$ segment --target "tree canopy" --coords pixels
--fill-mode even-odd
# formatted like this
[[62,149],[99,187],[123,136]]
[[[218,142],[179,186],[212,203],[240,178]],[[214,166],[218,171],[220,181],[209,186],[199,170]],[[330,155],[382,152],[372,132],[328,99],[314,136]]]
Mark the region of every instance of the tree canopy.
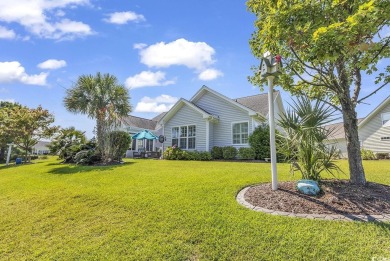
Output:
[[[360,154],[360,147],[357,129],[356,105],[381,89],[389,86],[390,78],[390,68],[388,64],[384,66],[378,63],[383,59],[388,59],[390,55],[390,36],[389,32],[390,1],[386,0],[358,1],[318,1],[306,0],[297,2],[291,1],[249,0],[247,4],[249,10],[258,17],[255,23],[256,29],[250,41],[250,45],[253,55],[261,59],[265,51],[270,51],[274,54],[280,54],[283,58],[283,72],[277,80],[277,84],[293,94],[305,94],[312,98],[320,99],[334,108],[342,112],[346,137],[351,181],[358,184],[365,184],[365,177]],[[368,86],[362,86],[362,76],[373,74],[377,86],[372,90],[368,90]],[[264,84],[259,72],[259,68],[254,66],[254,75],[249,79],[253,84],[261,86]],[[361,97],[363,87],[365,96]]]
[[96,132],[98,148],[103,160],[112,160],[112,155],[106,155],[109,151],[109,140],[107,135],[111,130],[112,126],[116,124],[120,118],[128,115],[131,111],[131,106],[129,102],[130,98],[128,91],[123,85],[119,84],[117,79],[114,75],[97,73],[96,75],[84,75],[80,76],[74,86],[66,91],[66,96],[64,99],[64,103],[67,110],[74,113],[80,113],[85,114],[89,117],[96,120]]

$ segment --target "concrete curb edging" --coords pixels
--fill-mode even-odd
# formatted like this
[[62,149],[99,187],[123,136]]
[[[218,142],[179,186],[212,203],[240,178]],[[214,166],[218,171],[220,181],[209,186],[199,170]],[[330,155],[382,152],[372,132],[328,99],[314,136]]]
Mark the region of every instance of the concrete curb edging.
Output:
[[344,214],[346,215],[340,214],[298,214],[289,212],[277,211],[255,206],[251,204],[245,200],[245,194],[252,186],[248,186],[239,191],[236,197],[237,202],[243,206],[258,212],[261,212],[273,215],[276,215],[292,217],[312,219],[327,220],[350,221],[374,222],[386,222],[390,221],[390,214],[372,215],[362,215]]

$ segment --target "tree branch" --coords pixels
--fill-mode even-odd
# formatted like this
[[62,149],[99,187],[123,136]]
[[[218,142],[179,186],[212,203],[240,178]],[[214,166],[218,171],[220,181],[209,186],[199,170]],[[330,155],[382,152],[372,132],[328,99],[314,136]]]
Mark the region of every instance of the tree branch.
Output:
[[362,103],[362,101],[366,99],[375,94],[384,87],[388,84],[390,83],[390,82],[386,82],[384,83],[374,91],[368,95],[364,97],[357,101],[358,105],[360,103]]

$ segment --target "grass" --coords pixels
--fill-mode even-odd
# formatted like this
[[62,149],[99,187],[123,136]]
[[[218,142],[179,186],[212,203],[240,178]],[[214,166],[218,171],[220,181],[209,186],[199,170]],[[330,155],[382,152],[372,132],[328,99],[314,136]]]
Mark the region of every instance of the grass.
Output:
[[[381,258],[390,258],[390,224],[310,220],[269,215],[252,211],[241,206],[235,200],[236,193],[246,185],[263,182],[270,182],[270,165],[250,163],[160,161],[156,160],[128,160],[123,166],[87,167],[61,165],[53,158],[46,160],[38,160],[35,164],[0,168],[0,260],[198,260],[370,260],[374,257]],[[390,161],[366,161],[365,167],[369,181],[390,184]],[[278,164],[279,180],[299,179],[288,174],[289,167],[285,164]],[[346,171],[348,162],[340,161],[340,166]]]

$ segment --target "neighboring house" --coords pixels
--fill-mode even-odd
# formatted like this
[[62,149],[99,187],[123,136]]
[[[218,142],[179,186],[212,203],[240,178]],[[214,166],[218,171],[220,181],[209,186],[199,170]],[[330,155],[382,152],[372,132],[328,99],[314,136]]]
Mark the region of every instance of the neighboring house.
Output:
[[51,143],[48,141],[38,141],[38,143],[37,144],[33,146],[32,150],[32,154],[41,155],[45,155],[50,153],[50,148],[49,150],[48,145]]
[[[377,107],[364,118],[358,120],[358,129],[359,137],[361,148],[373,151],[375,153],[390,153],[390,95]],[[337,123],[335,124],[327,125],[326,128],[334,130],[333,131],[331,143],[334,143],[341,153],[342,157],[347,157],[347,149],[344,128],[342,123]]]
[[[237,148],[244,147],[249,147],[248,137],[261,122],[266,121],[268,116],[268,94],[262,94],[239,98],[235,99],[231,99],[205,86],[204,86],[189,100],[181,98],[168,112],[159,115],[151,120],[145,120],[153,122],[148,130],[152,130],[157,135],[161,134],[165,136],[164,148],[175,145],[184,150],[210,151],[213,146],[233,146]],[[279,118],[279,112],[285,112],[279,91],[274,92],[275,115]],[[126,129],[135,131],[134,123],[128,121]],[[153,123],[156,124],[153,130]]]

